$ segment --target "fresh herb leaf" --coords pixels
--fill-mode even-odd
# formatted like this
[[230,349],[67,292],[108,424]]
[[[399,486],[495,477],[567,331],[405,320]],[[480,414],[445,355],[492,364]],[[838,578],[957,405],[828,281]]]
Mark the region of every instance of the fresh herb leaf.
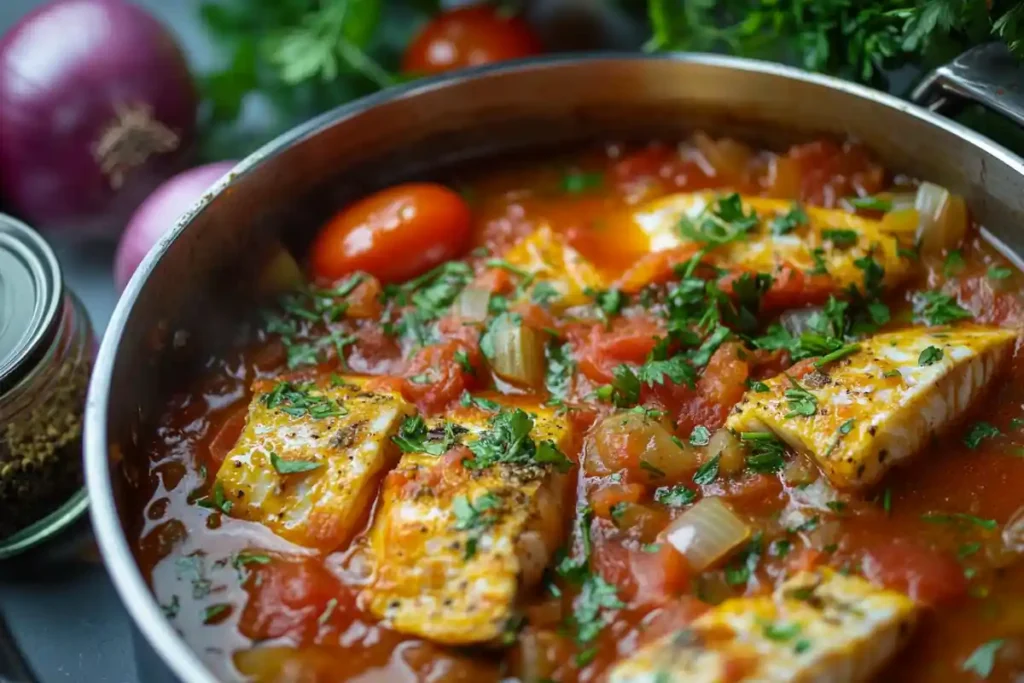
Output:
[[955,249],[948,253],[943,266],[943,273],[945,277],[951,277],[961,271],[965,267],[965,262],[961,250]]
[[429,429],[421,416],[415,415],[406,417],[399,429],[397,434],[392,437],[392,441],[396,444],[403,453],[424,453],[429,455],[438,456],[442,455],[459,443],[459,436],[465,429],[447,421],[439,428]]
[[963,440],[966,445],[972,450],[977,448],[984,439],[996,437],[1001,434],[1000,430],[996,427],[987,422],[981,421],[972,424]]
[[959,305],[954,297],[937,291],[926,291],[916,293],[913,303],[914,311],[919,322],[923,322],[930,326],[937,326],[946,325],[961,320],[972,318],[974,315]]
[[794,203],[786,214],[780,215],[773,219],[770,225],[772,234],[780,236],[790,233],[800,227],[808,224],[809,220],[807,214],[799,204]]
[[784,395],[788,403],[788,407],[790,412],[785,415],[786,419],[801,416],[807,417],[815,415],[817,411],[817,398],[812,394],[797,383],[796,380],[787,374],[786,376],[790,383],[792,388],[785,390]]
[[670,507],[682,507],[690,504],[696,500],[696,493],[692,490],[682,485],[676,485],[674,486],[660,487],[655,491],[654,500],[657,502]]
[[500,412],[490,419],[488,429],[479,436],[477,440],[470,443],[469,448],[474,457],[463,461],[463,465],[469,469],[476,470],[484,469],[498,463],[529,464],[550,464],[560,471],[568,471],[572,465],[571,461],[562,453],[554,443],[548,440],[537,443],[529,436],[534,424],[534,418],[519,408],[513,410]]
[[888,199],[872,196],[864,197],[850,197],[845,200],[856,209],[861,210],[867,210],[887,212],[892,209],[892,202]]
[[721,455],[717,454],[700,466],[693,476],[692,480],[696,484],[702,486],[709,485],[717,479],[719,472],[719,467]]
[[919,366],[928,366],[940,361],[944,355],[942,350],[934,346],[928,346],[920,353],[918,361]]
[[697,425],[693,430],[689,438],[689,444],[696,446],[705,446],[709,444],[711,435],[710,430],[706,427],[702,425]]
[[855,230],[847,229],[822,229],[821,234],[823,239],[831,242],[834,247],[841,249],[847,248],[855,245],[858,241],[858,234]]
[[500,404],[494,401],[480,397],[474,396],[467,391],[463,391],[460,397],[460,404],[464,407],[476,407],[482,410],[490,412],[498,412],[501,408]]
[[922,520],[930,523],[939,524],[954,524],[962,526],[977,526],[986,530],[993,530],[997,528],[998,524],[995,520],[982,518],[972,515],[964,513],[926,513],[921,516]]
[[348,412],[334,400],[323,395],[312,383],[300,384],[294,384],[290,382],[278,382],[271,391],[263,395],[260,400],[270,410],[278,410],[294,418],[309,417],[315,420],[344,415]]
[[308,472],[320,468],[324,463],[320,461],[294,460],[287,460],[280,457],[275,453],[271,451],[270,456],[270,460],[273,467],[278,474],[291,474]]
[[604,175],[599,172],[588,172],[574,171],[563,174],[561,185],[563,191],[570,194],[581,194],[592,191],[601,189],[604,184]]
[[1012,274],[1012,270],[1010,268],[995,266],[991,266],[987,271],[987,278],[994,280],[1001,280],[1009,278]]
[[203,611],[202,623],[207,625],[218,622],[231,612],[232,606],[226,603],[219,603],[207,606]]
[[776,437],[772,434],[767,432],[747,432],[740,435],[741,442],[745,444],[750,451],[746,461],[747,468],[755,473],[772,474],[781,471],[785,466],[785,445]]
[[738,193],[718,196],[715,201],[709,203],[694,220],[684,217],[680,220],[679,231],[684,238],[703,243],[715,247],[746,238],[747,234],[759,224],[758,215],[752,210],[748,213],[744,212],[742,200]]
[[1005,643],[1005,639],[993,639],[977,647],[964,662],[962,668],[963,671],[972,673],[986,680],[994,669],[996,655],[999,650]]

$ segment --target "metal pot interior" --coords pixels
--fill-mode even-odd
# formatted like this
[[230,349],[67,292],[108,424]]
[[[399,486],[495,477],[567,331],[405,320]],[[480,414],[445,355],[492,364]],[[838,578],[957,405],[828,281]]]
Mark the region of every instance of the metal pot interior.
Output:
[[208,353],[234,340],[255,254],[279,238],[300,255],[316,226],[346,201],[393,182],[436,175],[453,166],[592,140],[672,137],[699,128],[774,146],[819,135],[856,138],[868,144],[890,169],[938,182],[965,196],[974,214],[1011,253],[1024,254],[1024,234],[1014,228],[1024,219],[1024,164],[1020,158],[967,129],[904,102],[869,89],[767,63],[707,56],[647,57],[632,55],[543,59],[460,74],[372,96],[311,121],[251,156],[213,190],[144,263],[122,298],[105,337],[90,392],[86,432],[87,467],[94,525],[106,562],[133,617],[169,665],[183,680],[213,680],[162,616],[130,554],[126,508],[135,484],[145,475],[139,439],[169,395]]

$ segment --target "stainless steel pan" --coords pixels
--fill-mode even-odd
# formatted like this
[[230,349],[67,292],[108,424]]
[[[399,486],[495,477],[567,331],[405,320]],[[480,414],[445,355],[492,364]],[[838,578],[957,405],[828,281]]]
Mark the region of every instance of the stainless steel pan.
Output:
[[[253,154],[222,180],[148,256],[119,303],[103,341],[89,393],[85,431],[88,486],[94,527],[106,565],[139,631],[140,676],[146,683],[177,678],[190,683],[213,682],[214,676],[165,620],[131,554],[127,494],[146,472],[140,442],[157,410],[198,358],[230,340],[244,286],[253,254],[280,237],[300,250],[317,225],[345,201],[383,185],[470,160],[591,138],[669,136],[695,127],[775,142],[794,141],[816,134],[855,137],[869,144],[890,168],[933,180],[965,195],[975,215],[1012,254],[1024,254],[1024,160],[982,136],[930,110],[867,88],[769,63],[705,55],[654,57],[593,55],[541,59],[466,72],[377,94],[316,118]],[[936,107],[968,96],[1024,122],[1019,73],[996,48],[983,48],[932,75],[917,95]]]

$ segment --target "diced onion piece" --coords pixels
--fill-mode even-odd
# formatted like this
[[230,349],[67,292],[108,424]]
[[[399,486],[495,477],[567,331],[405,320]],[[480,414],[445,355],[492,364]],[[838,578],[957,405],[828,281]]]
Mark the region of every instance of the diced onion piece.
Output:
[[583,468],[588,476],[603,476],[628,468],[643,476],[652,483],[663,483],[680,480],[690,475],[700,467],[699,450],[682,441],[673,440],[672,435],[661,423],[640,413],[625,412],[608,416],[597,425],[585,443]]
[[925,181],[919,186],[915,201],[915,208],[919,214],[919,223],[915,241],[920,245],[920,252],[924,255],[937,255],[946,250],[957,248],[964,238],[968,225],[966,205],[963,198],[952,194],[945,188]]
[[1024,554],[1024,505],[1016,510],[1004,527],[1002,533],[1002,538],[1004,546],[1009,550],[1019,554]]
[[783,471],[783,479],[788,486],[805,486],[814,482],[818,479],[819,473],[817,469],[808,458],[801,456],[792,459],[788,461]]
[[494,357],[491,363],[492,369],[502,379],[516,385],[538,388],[543,387],[545,372],[545,342],[543,334],[521,323],[515,323],[504,317],[496,323],[492,333],[494,345]]
[[490,297],[490,292],[483,289],[472,287],[467,287],[462,291],[457,300],[456,304],[456,312],[463,320],[475,322],[482,322],[486,320],[488,316]]
[[751,528],[718,498],[704,498],[674,521],[663,533],[665,541],[685,556],[691,569],[695,572],[699,573],[723,561],[748,540],[751,535]]
[[792,336],[799,336],[811,330],[813,320],[823,312],[822,307],[815,306],[805,308],[789,310],[783,313],[780,317],[780,323]]
[[728,429],[720,428],[712,436],[706,450],[707,458],[719,457],[719,470],[722,474],[729,475],[737,473],[745,467],[745,456],[744,449],[739,439]]
[[916,236],[920,223],[920,214],[914,207],[896,209],[892,210],[883,215],[879,227],[883,231],[894,235],[912,237]]
[[696,132],[693,137],[694,143],[701,154],[717,175],[730,179],[739,179],[744,177],[753,154],[750,148],[743,144],[728,138],[714,140],[702,132]]
[[256,285],[259,292],[265,294],[276,294],[292,290],[300,286],[304,279],[300,267],[292,255],[282,247],[277,247],[273,254],[267,261],[260,272]]

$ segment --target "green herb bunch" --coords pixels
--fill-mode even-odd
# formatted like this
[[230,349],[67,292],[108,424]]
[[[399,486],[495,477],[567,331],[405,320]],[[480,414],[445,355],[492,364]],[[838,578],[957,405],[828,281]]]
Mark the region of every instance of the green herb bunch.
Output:
[[649,0],[648,9],[653,35],[647,46],[651,50],[727,51],[737,55],[795,62],[813,71],[825,72],[876,85],[885,82],[884,71],[910,62],[929,69],[973,45],[1002,39],[1017,56],[1024,56],[1024,2],[1003,0]]

